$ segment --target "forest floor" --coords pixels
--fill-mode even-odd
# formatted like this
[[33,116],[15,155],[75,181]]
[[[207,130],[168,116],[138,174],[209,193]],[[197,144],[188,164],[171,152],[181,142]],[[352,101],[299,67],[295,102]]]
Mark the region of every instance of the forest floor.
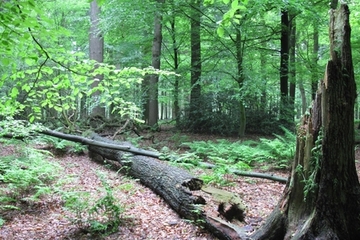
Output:
[[[55,162],[61,165],[63,169],[59,180],[63,182],[62,188],[65,189],[91,192],[96,197],[97,190],[103,188],[97,172],[105,173],[113,190],[113,194],[125,208],[123,215],[124,221],[118,232],[101,239],[151,240],[159,239],[182,240],[194,240],[217,239],[206,231],[181,218],[158,196],[135,180],[128,178],[90,160],[86,154],[81,156],[67,154],[63,156],[56,156],[49,158],[49,161]],[[0,229],[0,239],[8,240],[53,239],[100,239],[98,235],[94,236],[80,229],[69,220],[75,214],[63,208],[63,203],[60,196],[52,195],[42,199],[38,202],[22,207],[22,211],[13,211],[4,217],[8,220]],[[263,179],[233,176],[226,176],[233,184],[222,188],[239,194],[247,207],[245,222],[249,230],[256,230],[264,221],[276,205],[281,195],[285,185],[272,181]],[[170,131],[161,131],[154,134],[153,140],[157,143],[157,149],[165,145],[171,149],[178,149],[178,145],[183,141],[202,140],[213,140],[223,137],[208,135],[183,134]],[[14,146],[0,145],[0,156],[12,155],[15,150]],[[265,172],[284,177],[288,176],[289,172],[272,169]],[[153,145],[150,141],[140,143],[140,146]],[[360,160],[360,151],[356,150],[356,159]],[[251,171],[264,172],[263,168],[260,167]],[[360,174],[360,165],[357,160],[357,170]],[[257,140],[260,136],[247,136]],[[228,140],[237,141],[237,138],[226,138]],[[70,175],[72,180],[68,180]]]

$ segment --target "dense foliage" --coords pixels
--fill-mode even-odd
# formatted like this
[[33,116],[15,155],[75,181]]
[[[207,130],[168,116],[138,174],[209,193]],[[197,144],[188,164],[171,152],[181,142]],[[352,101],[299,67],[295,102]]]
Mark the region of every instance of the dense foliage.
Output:
[[[104,39],[104,63],[89,62],[89,2],[84,0],[78,1],[43,1],[41,5],[33,0],[22,0],[15,3],[11,1],[2,2],[0,27],[1,43],[0,98],[3,103],[0,108],[0,115],[50,123],[54,126],[63,126],[74,132],[98,105],[105,108],[106,117],[120,121],[130,119],[137,121],[143,118],[144,108],[144,93],[148,87],[141,81],[149,74],[158,74],[152,70],[140,70],[151,65],[153,20],[154,13],[160,8],[162,13],[162,39],[161,68],[180,75],[161,75],[158,85],[159,119],[176,119],[179,127],[201,132],[228,134],[237,134],[242,122],[246,120],[246,131],[251,132],[271,133],[278,130],[280,104],[279,81],[280,21],[280,9],[286,9],[294,16],[291,20],[296,26],[295,60],[289,81],[297,86],[294,108],[290,114],[292,119],[299,117],[310,103],[313,83],[323,77],[321,72],[328,57],[327,21],[328,1],[290,1],[205,1],[200,5],[201,65],[201,77],[196,84],[201,87],[199,119],[189,119],[189,94],[194,86],[190,86],[190,67],[191,49],[189,24],[192,5],[186,1],[167,1],[159,5],[151,1],[140,2],[111,0],[100,1],[100,30]],[[353,47],[359,46],[357,22],[358,6],[351,3],[353,30]],[[360,55],[358,51],[353,51],[355,64]],[[355,74],[359,72],[359,66],[355,65]],[[101,98],[93,98],[96,92]],[[317,36],[318,49],[314,41]],[[246,119],[242,115],[245,109]]]

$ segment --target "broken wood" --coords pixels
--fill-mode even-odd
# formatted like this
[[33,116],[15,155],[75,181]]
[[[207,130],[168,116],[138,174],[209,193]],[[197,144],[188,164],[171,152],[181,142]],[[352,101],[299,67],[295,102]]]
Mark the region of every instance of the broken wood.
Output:
[[245,213],[246,207],[240,198],[237,194],[213,187],[209,186],[205,187],[202,187],[202,191],[206,193],[211,194],[218,207],[217,212],[222,216],[228,221],[230,222],[234,220],[238,220],[243,223],[245,216],[244,211]]

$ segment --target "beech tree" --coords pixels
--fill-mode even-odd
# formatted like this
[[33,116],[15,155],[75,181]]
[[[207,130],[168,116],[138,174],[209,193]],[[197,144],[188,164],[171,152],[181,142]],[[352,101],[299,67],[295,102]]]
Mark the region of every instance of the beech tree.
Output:
[[[100,13],[100,8],[96,0],[93,0],[90,4],[90,19],[89,42],[89,58],[98,62],[98,63],[102,63],[104,58],[104,39],[101,33],[100,27],[99,25],[100,21],[99,17]],[[100,116],[105,117],[105,108],[101,107],[99,98],[100,98],[100,91],[95,91],[92,96],[93,100],[93,107],[91,113],[92,116]],[[93,89],[97,87],[99,83],[103,78],[102,74],[97,74],[94,81],[92,85]]]
[[[149,115],[146,117],[150,126],[154,126],[157,124],[159,111],[158,108],[158,87],[159,75],[153,74],[149,76],[148,87],[149,94],[147,99],[148,103],[147,105],[149,109],[145,112]],[[154,21],[154,31],[153,35],[154,35],[152,47],[152,66],[156,69],[160,69],[161,50],[162,40],[162,10],[157,10],[155,14]],[[157,0],[158,6],[157,4],[158,9],[161,9],[164,2],[164,0]]]
[[190,30],[191,32],[190,42],[191,46],[191,84],[190,105],[190,109],[189,120],[197,125],[192,127],[195,131],[199,128],[201,124],[198,120],[200,118],[201,120],[201,102],[200,98],[201,94],[201,86],[200,84],[202,68],[201,51],[201,38],[200,34],[201,26],[201,14],[200,10],[201,4],[201,0],[192,0],[190,6],[191,10],[191,14],[190,18],[191,26]]

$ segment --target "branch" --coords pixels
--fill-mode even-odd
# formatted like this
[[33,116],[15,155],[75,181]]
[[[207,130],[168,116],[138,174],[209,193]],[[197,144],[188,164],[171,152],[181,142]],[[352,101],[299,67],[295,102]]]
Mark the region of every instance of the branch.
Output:
[[[240,171],[235,169],[231,169],[230,167],[229,172],[239,176],[245,176],[250,177],[267,179],[279,182],[285,184],[287,183],[287,179],[282,177],[271,174],[262,173],[245,171]],[[216,165],[210,163],[202,162],[199,165],[205,168],[212,169],[216,167]]]
[[[29,27],[27,27],[29,34],[30,32],[31,37],[36,44],[37,45],[38,45],[40,49],[45,55],[47,59],[45,61],[41,66],[42,67],[46,62],[49,59],[55,63],[66,69],[71,72],[75,74],[85,76],[89,76],[85,74],[83,74],[72,69],[66,66],[62,63],[56,60],[50,56],[50,55],[40,43],[35,37],[33,33],[31,28]],[[18,4],[16,5],[19,10],[19,13],[22,14],[22,12],[21,8]],[[38,72],[37,78],[38,78],[40,70]]]

